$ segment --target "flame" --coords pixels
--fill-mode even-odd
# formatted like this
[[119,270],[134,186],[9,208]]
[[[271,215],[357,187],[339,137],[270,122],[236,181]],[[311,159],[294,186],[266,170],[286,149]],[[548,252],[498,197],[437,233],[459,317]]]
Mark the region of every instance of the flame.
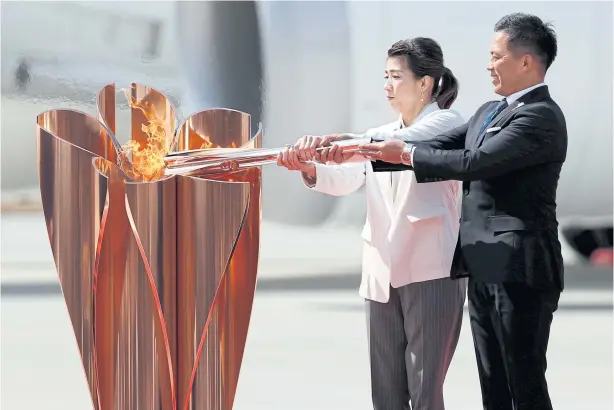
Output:
[[[197,133],[194,130],[190,129],[189,131],[190,141],[198,140],[202,140],[202,142],[199,148],[199,149],[222,148],[224,148],[222,146],[218,145],[212,143],[209,136],[204,136]],[[237,148],[236,144],[232,141],[229,148]]]
[[[124,160],[128,160],[130,167],[121,166],[136,179],[146,181],[151,181],[158,180],[164,176],[165,166],[165,157],[168,153],[168,149],[166,145],[167,138],[164,118],[160,118],[153,104],[145,100],[137,101],[130,93],[128,89],[122,89],[126,97],[131,108],[138,109],[142,112],[147,121],[143,123],[141,129],[147,136],[147,145],[142,148],[140,143],[134,140],[129,141],[121,147],[120,159],[124,165]],[[202,141],[200,149],[217,148],[222,148],[221,146],[212,143],[209,136],[203,136],[190,129],[190,140]],[[238,148],[234,142],[230,143],[230,148]]]
[[129,94],[129,90],[122,89],[124,92],[131,108],[135,108],[141,110],[148,122],[143,123],[141,129],[147,136],[147,146],[141,147],[139,142],[132,140],[122,146],[122,155],[127,158],[130,154],[132,168],[131,173],[137,178],[141,178],[146,181],[151,181],[160,179],[164,174],[164,170],[165,164],[164,159],[167,152],[166,143],[167,139],[164,119],[159,117],[155,109],[155,106],[147,101],[143,100],[139,102]]

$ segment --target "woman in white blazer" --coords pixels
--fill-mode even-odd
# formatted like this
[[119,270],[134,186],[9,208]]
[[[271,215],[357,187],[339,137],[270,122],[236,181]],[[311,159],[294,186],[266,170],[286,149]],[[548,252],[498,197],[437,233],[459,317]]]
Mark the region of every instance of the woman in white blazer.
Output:
[[[459,229],[459,181],[418,184],[412,171],[390,173],[373,171],[370,162],[338,164],[310,162],[323,137],[305,136],[279,156],[278,164],[292,170],[301,170],[304,183],[312,190],[335,196],[350,194],[366,184],[367,216],[362,235],[364,242],[362,279],[359,294],[366,299],[373,402],[374,410],[407,410],[411,401],[412,410],[444,410],[443,388],[444,380],[458,341],[466,292],[466,280],[452,281],[449,274]],[[396,42],[388,51],[385,74],[385,92],[392,108],[401,115],[398,121],[367,131],[366,135],[384,139],[393,133],[408,132],[413,140],[428,139],[464,124],[459,114],[449,109],[457,96],[458,82],[449,69],[444,66],[442,50],[434,40],[427,38],[415,38]]]

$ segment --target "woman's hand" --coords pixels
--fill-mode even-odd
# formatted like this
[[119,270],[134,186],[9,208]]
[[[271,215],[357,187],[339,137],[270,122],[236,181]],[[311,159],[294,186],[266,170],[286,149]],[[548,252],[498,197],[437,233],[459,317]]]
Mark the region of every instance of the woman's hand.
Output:
[[277,164],[291,170],[301,171],[308,176],[314,178],[315,176],[315,165],[309,161],[315,160],[318,161],[320,156],[317,149],[325,144],[330,145],[329,141],[331,138],[319,136],[306,135],[301,138],[292,146],[286,146],[286,150],[278,156]]
[[304,173],[311,177],[315,177],[315,166],[310,161],[316,161],[321,163],[334,162],[340,164],[350,159],[355,154],[351,153],[342,153],[341,147],[332,144],[333,142],[356,138],[351,134],[333,134],[324,136],[314,136],[308,135],[301,138],[292,146],[287,146],[285,151],[278,156],[277,163],[279,166],[283,166],[290,170],[296,170]]
[[294,149],[298,155],[299,160],[304,161],[310,161],[317,158],[317,148],[321,147],[325,141],[327,137],[307,135],[299,139],[294,145]]
[[315,178],[316,173],[314,164],[310,162],[305,162],[301,160],[298,151],[295,147],[291,146],[287,146],[283,153],[279,154],[277,158],[277,165],[282,166],[290,170],[295,171],[299,171],[303,173],[312,178]]

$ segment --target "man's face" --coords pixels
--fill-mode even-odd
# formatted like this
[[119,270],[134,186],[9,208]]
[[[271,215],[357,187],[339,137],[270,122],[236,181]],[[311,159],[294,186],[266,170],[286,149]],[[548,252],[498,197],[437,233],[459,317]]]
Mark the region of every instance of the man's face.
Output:
[[527,61],[525,55],[518,55],[508,49],[507,34],[503,33],[497,32],[493,39],[490,50],[490,61],[487,69],[490,73],[496,94],[506,97],[521,89],[519,85],[522,81],[522,76],[527,68]]

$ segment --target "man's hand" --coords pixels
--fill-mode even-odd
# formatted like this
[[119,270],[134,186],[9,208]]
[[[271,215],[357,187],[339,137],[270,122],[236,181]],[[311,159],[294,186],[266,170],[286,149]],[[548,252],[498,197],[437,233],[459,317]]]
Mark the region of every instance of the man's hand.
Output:
[[406,145],[403,141],[395,139],[387,139],[387,140],[380,142],[364,144],[359,147],[357,154],[362,155],[367,158],[373,160],[380,160],[389,163],[398,164],[402,164],[401,155]]

